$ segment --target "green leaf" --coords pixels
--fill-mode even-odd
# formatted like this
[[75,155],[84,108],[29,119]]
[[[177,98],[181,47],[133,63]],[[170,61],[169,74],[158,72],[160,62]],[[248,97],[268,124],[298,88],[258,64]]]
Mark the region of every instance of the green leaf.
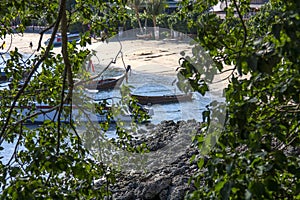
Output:
[[203,166],[204,164],[204,158],[200,158],[197,162],[197,165],[200,170]]
[[226,181],[225,180],[221,180],[216,184],[215,189],[215,191],[218,192],[223,188],[226,183]]

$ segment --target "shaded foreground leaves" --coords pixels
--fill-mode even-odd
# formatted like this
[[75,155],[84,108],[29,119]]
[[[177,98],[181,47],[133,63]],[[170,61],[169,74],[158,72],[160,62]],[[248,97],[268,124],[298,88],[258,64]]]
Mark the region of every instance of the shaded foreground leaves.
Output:
[[[193,199],[300,199],[300,139],[299,135],[300,113],[300,83],[299,30],[300,18],[299,14],[300,6],[299,1],[290,1],[286,2],[271,0],[252,16],[247,15],[251,12],[248,1],[232,1],[225,10],[226,17],[221,19],[211,12],[206,12],[211,5],[215,5],[218,1],[200,1],[192,5],[187,1],[183,1],[182,17],[189,12],[200,12],[197,20],[190,21],[190,26],[198,28],[198,40],[203,49],[208,51],[219,70],[226,69],[226,65],[232,65],[234,69],[228,78],[229,84],[225,91],[227,110],[227,119],[224,125],[224,131],[220,134],[216,145],[210,149],[209,153],[196,158],[201,169],[193,180],[198,188],[196,192],[190,193],[187,197]],[[204,144],[203,135],[195,139],[201,150]],[[209,65],[204,65],[204,71],[209,69]],[[204,163],[204,157],[208,157],[208,162]]]
[[[29,1],[17,1],[13,0],[1,2],[0,17],[1,26],[0,31],[1,40],[6,40],[16,34],[22,35],[28,25],[37,24],[45,28],[41,30],[38,46],[33,55],[24,55],[19,48],[14,49],[8,44],[0,56],[7,76],[11,80],[10,89],[1,89],[0,145],[0,150],[2,155],[0,165],[0,199],[90,199],[97,198],[101,199],[110,195],[106,185],[114,181],[114,170],[109,166],[95,160],[84,146],[79,133],[75,130],[75,125],[70,117],[72,113],[72,100],[75,77],[84,73],[85,60],[91,52],[84,47],[92,42],[90,36],[92,32],[100,38],[100,32],[106,28],[108,34],[114,34],[115,26],[126,17],[122,2],[92,1],[41,1],[37,0]],[[39,126],[24,126],[29,121],[33,121],[38,114],[48,115],[45,111],[37,110],[35,103],[51,106],[56,113],[52,120],[47,120]],[[67,31],[81,31],[81,40],[79,45],[67,42]],[[59,31],[62,35],[62,42],[61,53],[54,53],[52,44],[55,36]],[[49,44],[45,47],[41,42],[45,32],[52,30]],[[106,184],[96,187],[96,180],[106,179]],[[6,150],[12,145],[12,155],[8,155]],[[28,109],[27,113],[22,112]]]
[[[180,71],[182,80],[178,84],[185,91],[189,90],[184,81],[188,79],[193,88],[203,94],[209,90],[209,85],[200,78],[204,74],[214,74],[217,69],[223,71],[228,64],[234,66],[228,79],[230,83],[225,91],[227,116],[222,135],[219,127],[209,139],[199,136],[194,139],[203,154],[194,158],[198,163],[199,171],[191,180],[197,188],[195,192],[187,194],[187,198],[196,199],[300,199],[300,189],[299,127],[300,121],[299,110],[300,90],[299,43],[300,3],[295,0],[286,2],[272,0],[264,6],[253,16],[248,16],[250,10],[249,1],[235,0],[225,9],[226,15],[225,19],[219,18],[208,9],[218,1],[183,1],[181,10],[178,14],[179,19],[185,18],[193,30],[198,29],[197,41],[201,47],[195,45],[192,58],[184,58]],[[8,109],[12,104],[11,98],[21,106],[26,106],[33,101],[42,102],[57,107],[57,115],[66,120],[71,111],[65,104],[71,103],[70,94],[73,88],[73,78],[82,72],[82,64],[90,52],[84,49],[79,49],[73,44],[63,44],[63,55],[53,53],[50,39],[50,46],[43,48],[39,46],[41,54],[34,56],[30,59],[24,58],[17,49],[10,49],[10,59],[5,62],[7,75],[13,79],[10,90],[1,90],[0,152],[4,143],[15,143],[13,156],[6,163],[0,162],[0,185],[3,199],[41,198],[60,199],[83,199],[102,198],[109,195],[108,186],[102,183],[102,188],[96,188],[95,181],[105,179],[105,184],[114,183],[115,169],[91,159],[72,123],[68,124],[52,121],[47,121],[39,128],[29,129],[24,125],[24,116],[19,115],[15,109]],[[125,19],[123,2],[91,1],[60,1],[68,5],[62,9],[57,2],[36,0],[28,2],[7,1],[0,11],[1,19],[1,39],[10,35],[23,32],[32,19],[41,19],[42,23],[47,26],[46,30],[53,29],[52,42],[58,28],[63,32],[69,25],[91,25],[91,30],[86,30],[80,43],[83,47],[90,42],[89,33],[99,34],[105,27],[110,34],[119,22]],[[210,127],[213,122],[209,109],[202,114]],[[29,74],[31,75],[23,89],[18,88],[20,81]],[[208,52],[215,62],[211,63],[204,57],[202,51]],[[200,63],[201,67],[196,69],[189,62]],[[213,76],[206,76],[206,81],[213,82]],[[123,138],[130,140],[129,136],[120,131]],[[19,26],[13,27],[11,23],[17,22]],[[32,115],[26,115],[30,119],[36,116]],[[63,15],[67,20],[61,21]]]

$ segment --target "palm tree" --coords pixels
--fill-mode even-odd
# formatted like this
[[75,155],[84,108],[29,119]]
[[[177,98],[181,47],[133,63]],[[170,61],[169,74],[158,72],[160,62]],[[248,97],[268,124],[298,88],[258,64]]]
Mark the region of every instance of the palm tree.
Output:
[[147,1],[146,5],[147,4],[146,8],[147,12],[152,18],[153,22],[153,26],[156,27],[156,20],[157,16],[163,12],[166,4],[166,1],[164,0],[147,0]]
[[137,18],[138,24],[139,24],[140,32],[143,33],[143,30],[140,20],[139,12],[140,6],[143,2],[143,0],[129,0],[129,5],[134,11]]
[[164,10],[165,6],[166,5],[165,0],[147,0],[146,7],[147,12],[152,18],[154,30],[155,39],[159,39],[159,27],[156,26],[156,21],[157,16],[161,14]]

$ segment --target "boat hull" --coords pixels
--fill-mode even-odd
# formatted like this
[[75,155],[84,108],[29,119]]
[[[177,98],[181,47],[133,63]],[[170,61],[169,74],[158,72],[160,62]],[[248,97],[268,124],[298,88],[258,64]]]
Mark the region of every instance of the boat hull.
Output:
[[171,95],[153,96],[147,96],[137,95],[131,94],[131,98],[132,97],[138,101],[139,103],[144,105],[151,104],[166,104],[182,102],[188,101],[192,101],[192,93],[190,93],[188,94]]
[[112,79],[108,79],[98,80],[92,81],[85,85],[85,88],[88,89],[95,89],[101,91],[107,90],[111,90],[115,88],[119,88],[123,80],[124,79],[116,79],[110,78]]
[[[108,122],[112,123],[121,122],[132,122],[133,116],[131,112],[114,115],[113,114],[113,118],[108,119],[108,113],[111,111],[112,107],[107,107],[102,110],[100,114],[93,111],[88,110],[83,107],[79,107],[73,106],[72,109],[72,114],[65,114],[66,112],[63,113],[60,118],[60,122],[65,123],[69,123],[71,120],[75,122],[82,123],[93,122],[97,123]],[[26,124],[40,124],[46,121],[52,121],[56,122],[59,120],[58,115],[59,115],[58,108],[44,104],[39,104],[35,104],[30,106],[16,106],[17,113],[21,114],[17,120],[15,117],[15,121],[18,121],[22,119],[27,118],[24,122]],[[71,109],[70,105],[64,105],[66,110]],[[153,110],[149,111],[149,115],[153,115]],[[27,117],[32,116],[31,119]],[[148,110],[148,108],[145,109]]]
[[[79,42],[80,40],[80,35],[79,33],[75,33],[73,34],[67,34],[68,42],[72,42],[74,41]],[[54,39],[53,44],[56,48],[56,46],[61,46],[62,44],[62,36],[59,34],[57,34]],[[48,39],[45,43],[45,45],[48,45],[50,41],[50,39]]]
[[[57,109],[53,110],[53,106],[41,105],[36,105],[34,110],[33,111],[30,107],[24,108],[17,108],[22,114],[24,117],[32,115],[34,113],[39,113],[38,115],[34,116],[34,118],[26,120],[26,123],[29,124],[33,123],[34,124],[40,124],[45,122],[46,121],[53,121],[57,122],[58,120],[58,114],[59,114]],[[103,110],[103,114],[99,114],[92,112],[76,108],[72,108],[72,114],[67,115],[63,113],[60,118],[60,122],[65,123],[69,123],[71,119],[76,122],[80,123],[81,122],[93,122],[98,123],[107,122],[108,120],[107,118],[108,110]],[[119,115],[113,117],[115,118],[110,120],[111,123],[115,123],[117,121],[131,121],[132,119],[131,115]]]
[[110,90],[115,89],[120,87],[127,74],[131,69],[131,67],[132,66],[128,65],[125,71],[121,76],[110,78],[98,80],[92,80],[85,84],[84,87],[87,89],[102,91],[106,90]]
[[0,72],[0,82],[4,82],[8,81],[7,77],[5,72]]

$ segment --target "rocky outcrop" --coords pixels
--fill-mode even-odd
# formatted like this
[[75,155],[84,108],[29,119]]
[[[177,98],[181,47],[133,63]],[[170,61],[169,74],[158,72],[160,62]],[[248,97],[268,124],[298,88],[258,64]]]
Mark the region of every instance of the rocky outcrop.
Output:
[[[195,121],[181,121],[176,123],[172,121],[165,121],[155,127],[150,125],[146,130],[141,130],[148,132],[149,137],[146,138],[142,136],[139,141],[137,136],[136,141],[135,139],[136,144],[143,142],[147,144],[154,155],[158,156],[154,162],[159,164],[154,167],[151,158],[146,166],[144,171],[132,170],[122,172],[117,178],[116,184],[113,185],[109,188],[112,193],[112,199],[125,200],[137,199],[144,200],[160,200],[179,200],[183,199],[186,193],[195,189],[192,183],[189,182],[190,178],[197,170],[197,163],[189,161],[191,157],[199,153],[197,149],[191,142],[191,136],[197,133],[199,133],[201,124]],[[170,149],[174,152],[170,155],[167,146],[171,146]],[[179,144],[175,149],[172,142]],[[167,157],[172,156],[172,159],[167,159]]]
[[[142,134],[136,137],[132,145],[143,143],[147,144],[151,151],[143,171],[132,168],[134,170],[123,170],[117,177],[116,183],[110,186],[109,190],[110,190],[112,194],[111,198],[118,200],[183,200],[187,192],[191,192],[196,189],[193,182],[190,178],[194,175],[208,169],[202,169],[200,171],[195,161],[191,162],[191,157],[194,155],[199,155],[200,153],[197,147],[191,143],[191,137],[196,134],[201,134],[201,124],[194,121],[181,121],[176,123],[172,121],[165,121],[157,126],[149,125],[147,129],[139,131],[142,133],[146,133],[149,137],[146,137]],[[293,148],[290,146],[286,146],[279,141],[273,138],[271,147],[275,149],[282,148],[285,155],[299,155],[300,148]],[[235,149],[236,151],[241,153],[247,150],[247,146],[242,145]],[[207,162],[209,158],[204,155],[205,162]]]

